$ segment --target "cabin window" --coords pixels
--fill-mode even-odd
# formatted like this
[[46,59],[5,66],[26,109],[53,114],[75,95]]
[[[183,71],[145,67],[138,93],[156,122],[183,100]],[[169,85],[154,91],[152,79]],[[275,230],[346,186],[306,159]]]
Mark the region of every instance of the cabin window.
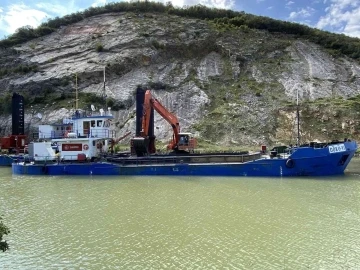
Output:
[[108,119],[106,122],[105,120],[104,127],[109,127],[110,126],[110,122]]
[[92,141],[93,146],[95,146],[95,141]]
[[91,127],[95,127],[95,120],[91,120]]
[[97,127],[102,127],[102,120],[98,120],[97,123]]
[[59,130],[59,127],[57,127],[56,130]]

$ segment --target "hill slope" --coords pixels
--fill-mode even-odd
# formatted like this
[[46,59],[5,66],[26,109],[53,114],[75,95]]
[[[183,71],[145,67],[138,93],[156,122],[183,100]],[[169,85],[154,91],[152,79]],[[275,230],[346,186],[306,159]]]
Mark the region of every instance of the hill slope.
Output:
[[[106,67],[106,93],[116,111],[116,124],[119,135],[129,130],[134,131],[134,91],[138,85],[149,86],[156,97],[179,117],[182,130],[194,132],[204,141],[221,145],[250,145],[284,143],[294,142],[295,112],[296,93],[300,96],[302,135],[304,139],[341,139],[345,137],[358,138],[358,103],[360,66],[356,61],[346,57],[333,57],[323,48],[313,43],[288,35],[245,28],[223,28],[208,21],[181,17],[167,14],[143,13],[127,13],[123,12],[97,15],[63,27],[50,34],[1,51],[0,69],[9,71],[1,77],[0,82],[4,102],[10,97],[6,93],[14,91],[24,94],[32,108],[27,109],[26,120],[29,126],[58,120],[70,113],[75,87],[75,73],[78,78],[78,88],[85,100],[80,100],[83,108],[89,109],[90,104],[94,102],[102,103],[103,85],[103,71]],[[172,133],[169,125],[157,115],[156,120],[156,136],[160,139],[168,139]],[[45,116],[41,121],[34,117],[39,111]],[[91,99],[83,93],[93,93],[100,97]],[[2,132],[9,132],[9,125],[2,125]]]

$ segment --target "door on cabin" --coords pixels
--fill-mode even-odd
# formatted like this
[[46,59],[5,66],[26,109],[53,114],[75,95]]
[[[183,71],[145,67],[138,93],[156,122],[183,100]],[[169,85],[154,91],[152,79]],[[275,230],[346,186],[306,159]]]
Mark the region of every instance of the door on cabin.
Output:
[[89,136],[90,132],[90,121],[84,121],[83,124],[83,135],[85,136]]

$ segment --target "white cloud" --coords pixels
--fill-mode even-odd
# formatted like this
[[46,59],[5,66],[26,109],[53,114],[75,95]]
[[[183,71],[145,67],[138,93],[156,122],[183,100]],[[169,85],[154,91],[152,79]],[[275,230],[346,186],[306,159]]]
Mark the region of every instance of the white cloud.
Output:
[[15,30],[23,26],[29,25],[33,27],[37,27],[48,15],[47,13],[29,7],[23,4],[15,4],[8,7],[6,12],[4,12],[0,18],[0,30],[7,34],[11,34],[15,32]]
[[302,19],[310,17],[315,11],[316,10],[310,7],[305,7],[296,12],[291,12],[289,16],[289,19],[292,20],[301,18]]
[[95,0],[95,1],[92,5],[91,3],[91,7],[105,6],[103,5],[105,5],[107,1],[105,0]]
[[325,10],[326,14],[320,18],[316,25],[317,28],[322,29],[343,33],[350,36],[360,37],[360,0],[331,0],[326,2],[330,3]]
[[54,14],[57,16],[63,16],[72,12],[73,11],[69,10],[68,6],[60,5],[62,4],[44,2],[40,2],[35,4],[36,8],[43,10],[46,12],[53,14]]
[[290,1],[289,0],[286,4],[286,6],[289,6],[294,4],[296,2]]
[[201,0],[200,3],[200,4],[212,7],[223,9],[230,9],[234,7],[234,0]]

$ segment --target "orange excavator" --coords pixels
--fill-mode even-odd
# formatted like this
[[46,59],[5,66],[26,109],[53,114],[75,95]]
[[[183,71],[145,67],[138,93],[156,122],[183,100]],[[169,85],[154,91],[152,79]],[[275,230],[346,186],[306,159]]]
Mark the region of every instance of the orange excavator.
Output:
[[[135,145],[134,146],[138,149],[143,148],[141,149],[146,150],[147,154],[155,153],[156,150],[154,144],[152,145],[149,138],[150,120],[151,110],[152,108],[160,114],[171,126],[173,130],[173,134],[172,139],[168,145],[166,149],[179,153],[194,152],[196,145],[196,140],[191,133],[180,133],[180,127],[179,122],[177,117],[166,109],[156,98],[152,97],[150,90],[146,90],[145,94],[143,108],[143,116],[141,122],[142,122],[140,134],[140,138],[134,138]],[[139,151],[136,151],[138,155],[139,155]],[[146,153],[140,154],[141,155]]]

